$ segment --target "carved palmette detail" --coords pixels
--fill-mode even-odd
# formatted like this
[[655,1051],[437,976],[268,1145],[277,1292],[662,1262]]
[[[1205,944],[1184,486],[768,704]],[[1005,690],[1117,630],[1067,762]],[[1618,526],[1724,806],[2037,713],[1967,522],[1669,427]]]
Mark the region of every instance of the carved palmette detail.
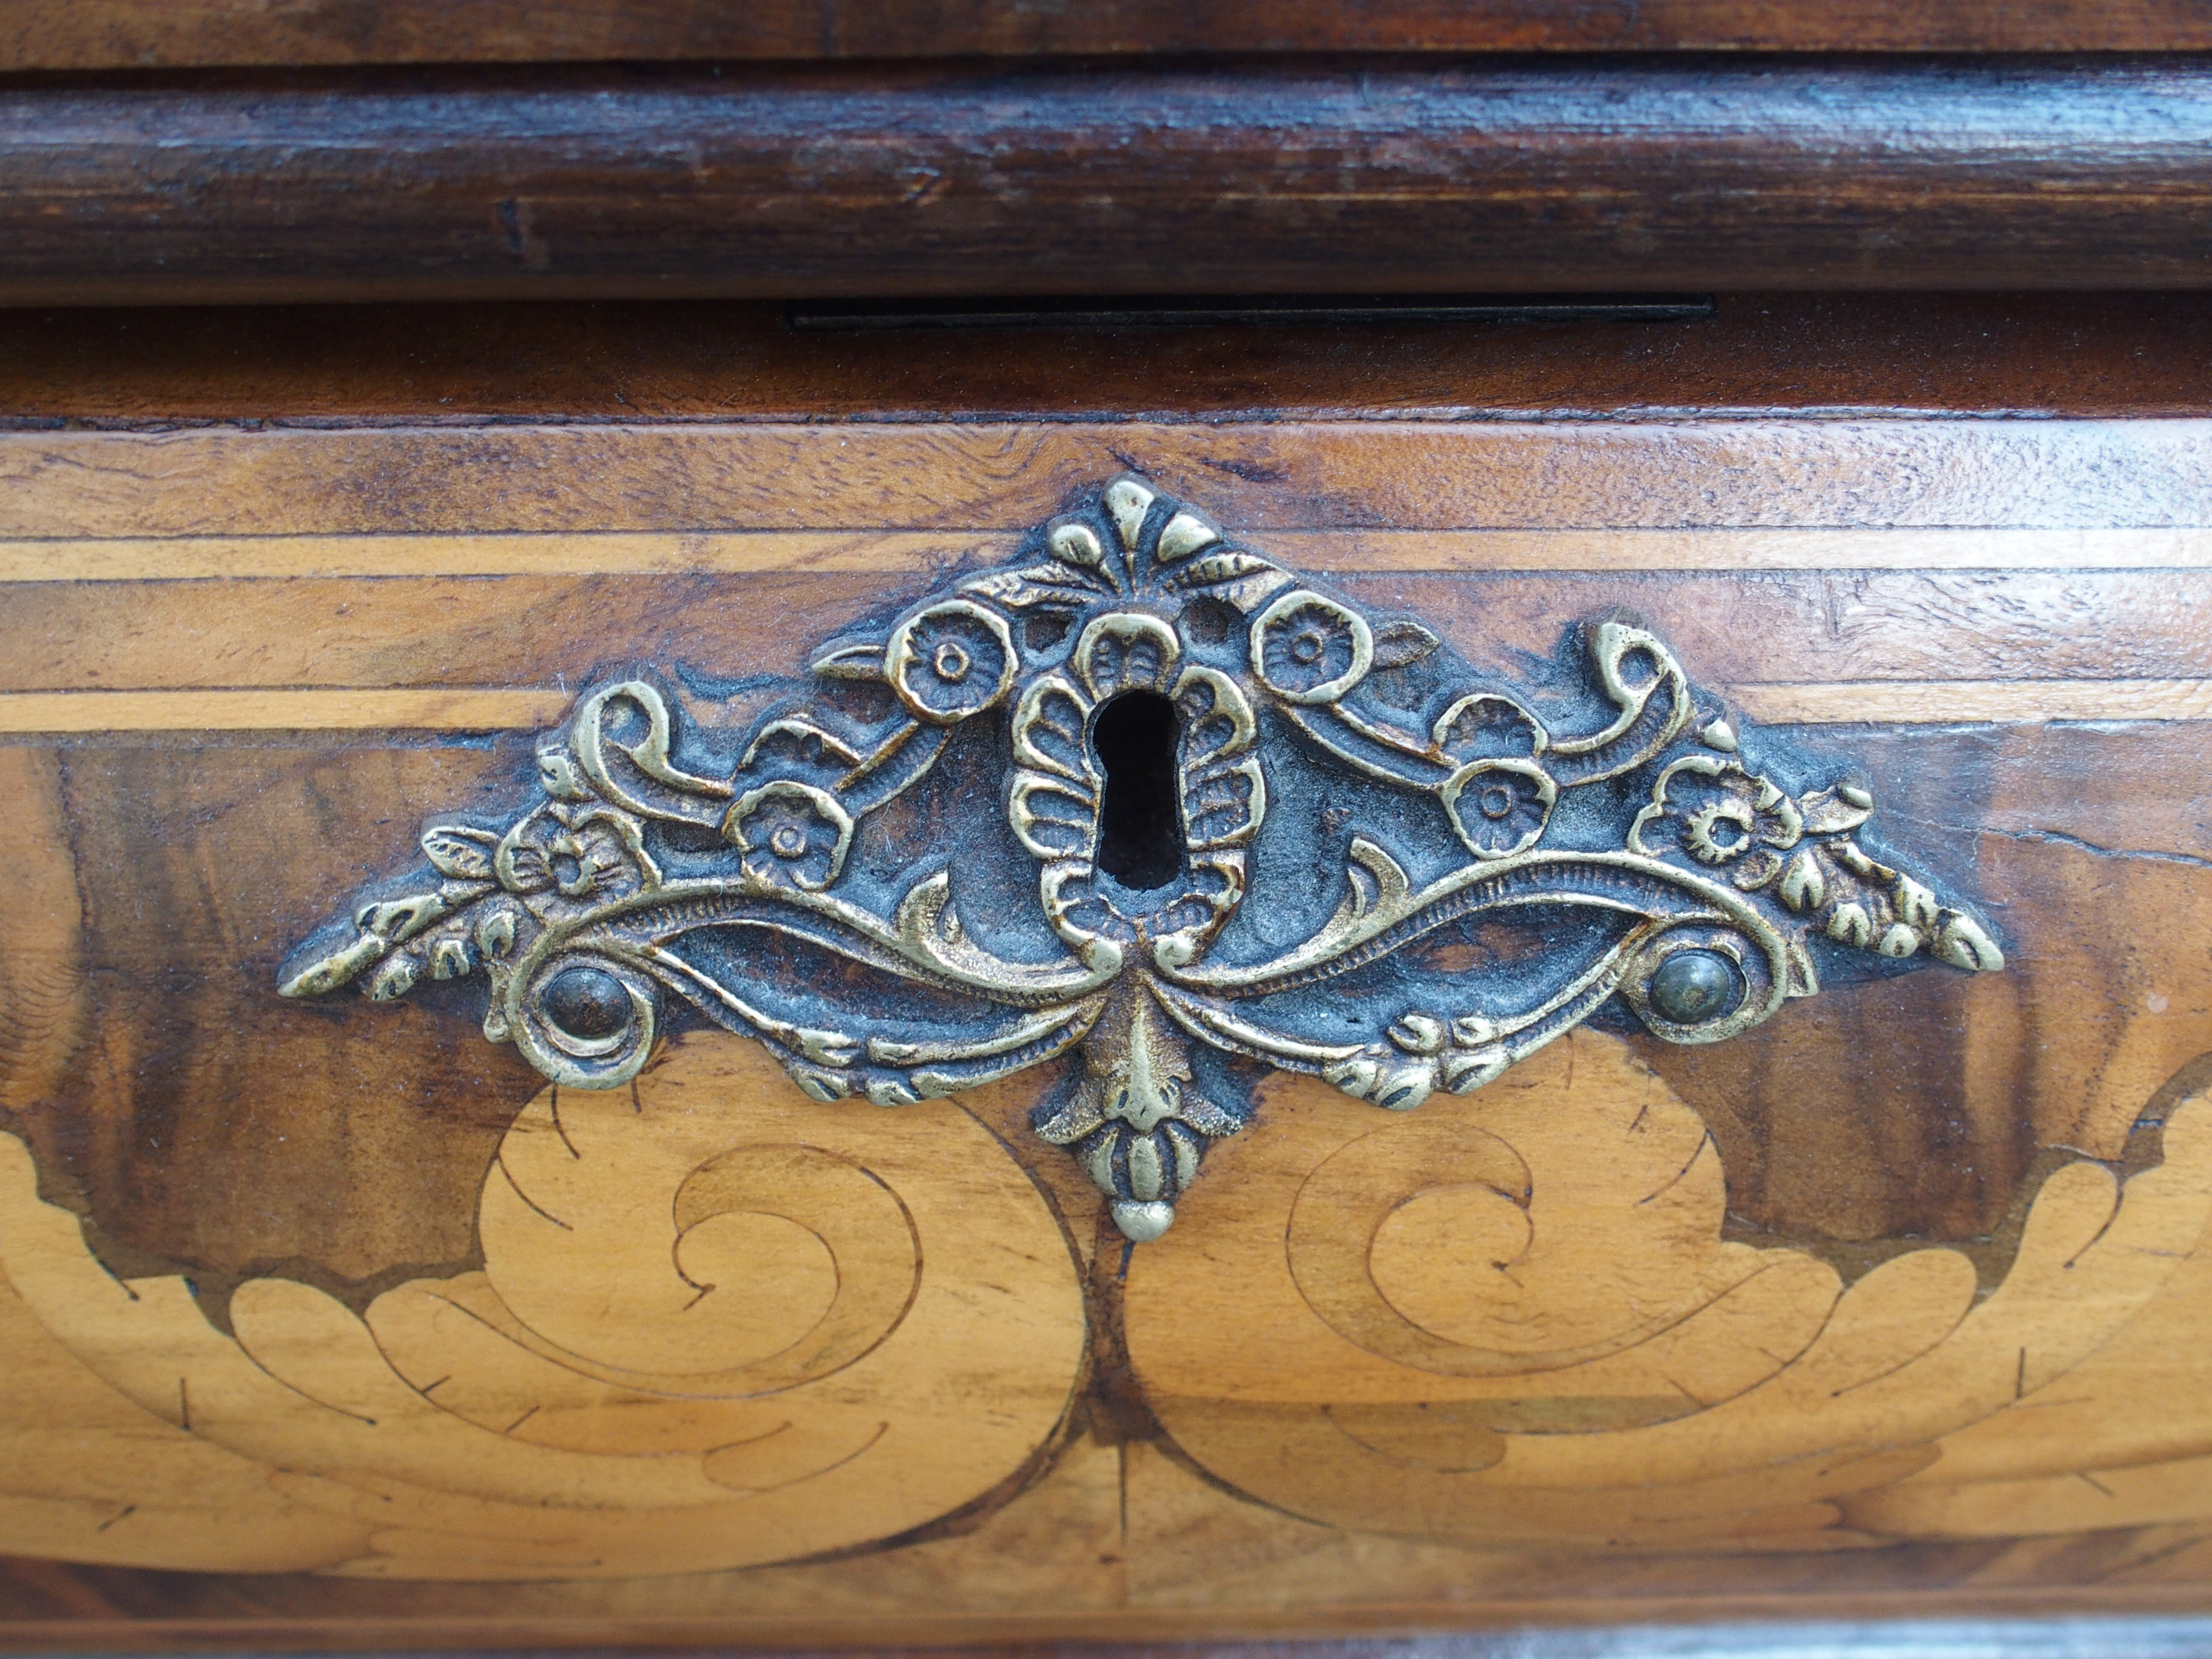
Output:
[[[1480,1085],[1614,1000],[1670,1042],[1720,1041],[1819,988],[1819,952],[1998,969],[2001,950],[1971,913],[1860,846],[1874,800],[1862,782],[1815,779],[1765,734],[1743,734],[1649,630],[1619,617],[1580,629],[1580,672],[1547,700],[1470,670],[1415,621],[1377,621],[1231,538],[1194,509],[1125,476],[1036,534],[1028,555],[817,653],[811,690],[769,711],[731,743],[645,671],[599,687],[538,747],[538,799],[505,823],[434,822],[421,843],[434,875],[362,902],[344,931],[303,947],[281,981],[285,995],[319,995],[353,981],[386,1001],[423,981],[482,973],[490,987],[484,1029],[560,1084],[605,1089],[635,1077],[676,1005],[767,1043],[809,1094],[894,1106],[974,1087],[1077,1050],[1079,1063],[1034,1127],[1081,1162],[1130,1239],[1158,1237],[1214,1140],[1243,1128],[1261,1068],[1298,1070],[1392,1110]],[[1104,712],[1131,696],[1150,698],[1167,787],[1149,808],[1172,867],[1150,880],[1112,869],[1115,781],[1097,739]],[[1519,928],[1523,949],[1488,951],[1484,928]],[[975,786],[979,767],[1000,782],[994,805]]]

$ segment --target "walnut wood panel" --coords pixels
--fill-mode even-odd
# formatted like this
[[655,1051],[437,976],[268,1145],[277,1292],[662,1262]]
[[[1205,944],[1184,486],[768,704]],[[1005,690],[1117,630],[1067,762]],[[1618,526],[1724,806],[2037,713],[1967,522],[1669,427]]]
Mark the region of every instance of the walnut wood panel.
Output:
[[[94,1033],[71,1038],[70,1019],[33,1025],[46,1076],[70,1075],[64,1093],[25,1115],[55,1191],[93,1194],[104,1259],[141,1278],[185,1265],[210,1303],[244,1276],[303,1279],[356,1304],[410,1280],[468,1269],[474,1194],[508,1116],[538,1085],[521,1075],[471,1079],[441,1024],[486,1056],[466,1022],[434,1007],[367,1052],[327,1018],[279,1031],[254,994],[284,914],[314,894],[265,880],[302,795],[343,842],[292,866],[303,884],[376,860],[379,763],[440,759],[425,750],[138,750],[125,743],[66,753],[9,785],[26,806],[58,799],[70,823],[106,826],[105,851],[74,830],[66,879],[43,878],[45,947],[8,953],[66,984],[77,952],[99,985],[146,983],[155,1000],[99,998]],[[2025,733],[1987,768],[1987,734],[1938,755],[1899,739],[1900,775],[1878,765],[1883,789],[1918,815],[2018,837],[2026,862],[1982,873],[2014,929],[2040,910],[2051,943],[2024,942],[2030,1000],[2003,1012],[1952,1005],[1924,975],[1857,1000],[1832,1030],[1800,1031],[1731,1067],[1667,1069],[1714,1134],[1736,1212],[1765,1221],[1760,1243],[1802,1239],[1850,1269],[1853,1238],[1999,1237],[2038,1144],[2116,1152],[2127,1125],[2206,1042],[2204,993],[2170,953],[2138,953],[2121,978],[2058,895],[2092,892],[2100,918],[2137,939],[2197,935],[2177,907],[2202,904],[2202,799],[2160,791],[2195,745],[2156,726],[2093,744],[2059,731]],[[1188,1473],[1176,1446],[1073,1445],[1040,1486],[909,1564],[902,1557],[656,1583],[651,1616],[586,1589],[386,1590],[280,1578],[176,1585],[161,1607],[268,1639],[368,1618],[397,1638],[465,1640],[564,1627],[570,1638],[726,1633],[815,1641],[866,1632],[847,1608],[860,1586],[967,1632],[1029,1630],[1018,1589],[1054,1593],[1061,1631],[1263,1629],[1296,1584],[1358,1585],[1359,1600],[1300,1604],[1308,1627],[1547,1614],[1568,1586],[1639,1613],[1679,1607],[1692,1587],[1725,1607],[1832,1606],[1882,1587],[1891,1607],[2002,1603],[2015,1574],[2050,1606],[2190,1599],[2192,1535],[2179,1525],[2107,1538],[2103,1557],[2075,1560],[2069,1601],[2039,1549],[1917,1546],[1906,1589],[1893,1552],[1676,1565],[1474,1554],[1432,1542],[1352,1559],[1327,1528],[1243,1506]],[[76,1577],[86,1611],[152,1607],[126,1573]],[[2116,854],[2080,845],[2149,799],[2171,816]],[[382,1165],[404,1173],[388,1186],[285,1177],[337,1157],[359,1173]],[[205,828],[150,860],[149,815]],[[1030,1540],[1013,1584],[995,1562],[1017,1538]],[[412,781],[461,799],[466,771]],[[501,760],[470,749],[450,761],[486,776]],[[188,1006],[156,1012],[163,975]],[[331,1260],[327,1241],[351,1237],[359,1253]],[[2023,1086],[2045,1118],[2021,1125]],[[69,1006],[52,992],[10,1006]],[[1193,1530],[1217,1547],[1193,1565]],[[1011,1129],[1027,1102],[1000,1100]],[[1959,799],[1923,799],[1936,778]]]
[[[458,579],[423,578],[21,584],[9,588],[0,621],[0,692],[187,689],[552,686],[628,661],[678,660],[714,679],[802,671],[805,647],[883,592],[884,576],[800,573],[740,576]],[[2197,681],[2209,667],[2203,641],[2212,630],[2212,572],[1673,573],[1514,574],[1342,574],[1341,587],[1367,603],[1468,620],[1449,633],[1470,661],[1502,665],[1556,650],[1565,617],[1620,605],[1647,619],[1721,685],[1828,684],[1847,688],[1936,681]],[[791,634],[772,647],[728,623],[733,612],[774,605]],[[931,574],[936,561],[915,560],[912,573]]]
[[[70,821],[82,924],[25,954],[34,963],[80,954],[106,990],[58,1026],[103,1062],[72,1072],[50,1060],[30,1122],[52,1176],[72,1170],[98,1190],[100,1224],[116,1238],[216,1275],[282,1261],[325,1277],[378,1285],[399,1268],[465,1256],[472,1194],[499,1128],[538,1084],[507,1049],[483,1045],[454,991],[368,1035],[330,1010],[269,1004],[262,994],[291,941],[285,918],[312,908],[325,889],[368,878],[391,833],[379,803],[393,797],[495,802],[526,757],[521,739],[460,747],[399,738],[233,738],[165,744],[120,734],[64,750],[52,764]],[[1921,975],[1858,989],[1845,1002],[1716,1048],[1648,1055],[1707,1116],[1730,1169],[1738,1212],[1781,1231],[1870,1238],[1923,1231],[1966,1239],[1996,1226],[2035,1146],[2075,1145],[2114,1158],[2143,1099],[2211,1042],[2202,953],[2188,954],[2203,896],[2202,728],[2154,724],[2098,738],[2030,726],[1921,737],[1903,730],[1871,750],[1863,733],[1839,734],[1823,746],[1867,760],[1879,791],[1911,820],[1961,842],[2026,958],[2014,975],[1984,985]],[[2172,945],[2107,963],[2068,899],[2092,892],[2101,925]],[[315,860],[276,879],[293,824],[319,824]],[[344,1183],[298,1179],[333,1158],[352,1173]],[[304,1103],[334,1090],[343,1111],[311,1111]],[[454,1135],[482,1142],[472,1157],[446,1149]],[[55,1006],[50,975],[27,1006]],[[1972,1042],[1966,1034],[1987,1021],[2008,1035]]]
[[1182,421],[780,423],[481,424],[453,428],[15,432],[0,442],[0,538],[47,539],[483,533],[714,532],[742,530],[930,532],[941,558],[957,558],[1053,514],[1070,493],[1102,474],[1133,465],[1257,532],[1348,530],[2038,529],[2084,532],[2212,527],[2212,434],[2202,421],[1660,420],[1632,422]]
[[1720,294],[1711,318],[1681,322],[1105,329],[921,330],[811,336],[784,327],[781,307],[735,302],[0,311],[0,423],[18,427],[386,419],[449,425],[504,420],[799,419],[1111,415],[1222,418],[1679,417],[1787,410],[1836,416],[1905,411],[2137,418],[2201,412],[2212,369],[2212,313],[2190,294]]
[[1680,50],[1983,52],[2187,51],[2212,46],[2200,10],[2167,0],[2094,7],[2067,0],[2027,7],[1860,0],[1844,5],[1747,4],[1741,0],[1650,0],[1633,8],[1490,0],[1443,9],[1407,3],[1191,7],[1139,0],[1001,7],[973,3],[906,6],[890,0],[765,0],[738,9],[700,2],[647,5],[636,0],[571,0],[558,8],[480,2],[461,11],[418,0],[378,0],[368,5],[317,0],[276,10],[243,0],[13,0],[0,8],[0,70],[73,70],[222,65],[1125,53],[1385,51],[1637,51]]
[[[1942,420],[731,422],[430,425],[11,433],[0,439],[0,707],[87,710],[0,741],[0,792],[17,836],[0,944],[0,1639],[29,1646],[1138,1639],[1755,1613],[2212,1607],[2206,1086],[2212,1082],[2212,777],[2205,769],[2208,439],[2203,420]],[[1478,1093],[1392,1115],[1282,1080],[1254,1134],[1227,1144],[1170,1237],[1126,1257],[1089,1182],[1026,1134],[1036,1078],[900,1111],[805,1102],[738,1040],[689,1033],[627,1094],[577,1101],[483,1037],[458,982],[390,1007],[278,999],[276,969],[313,920],[389,866],[428,810],[504,811],[533,774],[532,732],[596,672],[644,659],[690,669],[689,714],[737,720],[811,643],[989,561],[1081,484],[1135,464],[1382,613],[1416,612],[1471,661],[1518,676],[1582,616],[1632,607],[1755,719],[1789,723],[1813,763],[1859,771],[1936,884],[1972,896],[2006,940],[2002,975],[1876,974],[1711,1048],[1586,1030]],[[910,1344],[770,1423],[741,1401],[592,1409],[604,1377],[546,1358],[769,1343],[836,1297],[805,1238],[744,1201],[766,1169],[878,1269],[899,1267],[892,1194],[922,1244]],[[1682,1328],[1585,1367],[1470,1384],[1363,1347],[1341,1311],[1381,1299],[1467,1341],[1531,1317],[1601,1338],[1638,1297],[1682,1306]],[[1301,1191],[1390,1210],[1356,1249]],[[670,1310],[750,1270],[761,1291],[742,1315]],[[1514,1146],[1534,1181],[1529,1208],[1504,1200],[1484,1137]],[[840,1477],[841,1456],[893,1423],[890,1479]],[[1483,1250],[1525,1226],[1528,1283],[1505,1285]],[[470,1319],[546,1339],[492,1363]],[[713,1198],[664,1241],[672,1190]],[[1513,947],[1474,933],[1446,968]]]
[[[0,540],[0,582],[167,580],[518,576],[546,577],[768,574],[873,575],[944,567],[948,557],[942,532],[693,532],[362,535],[313,533],[137,538],[52,538]],[[2048,530],[1956,526],[1844,530],[1800,526],[1773,528],[1277,531],[1272,538],[1303,567],[1334,572],[1660,571],[2038,571],[2186,570],[2212,567],[2212,527]],[[963,555],[1000,560],[1013,553],[1019,539],[999,530],[962,532]]]
[[2167,59],[1380,60],[1351,68],[1307,58],[1168,67],[939,66],[320,72],[283,79],[20,80],[0,90],[0,301],[20,304],[334,298],[1332,292],[1409,292],[1754,288],[2194,288],[2212,276],[2198,228],[2212,191],[2212,70],[2183,55]]

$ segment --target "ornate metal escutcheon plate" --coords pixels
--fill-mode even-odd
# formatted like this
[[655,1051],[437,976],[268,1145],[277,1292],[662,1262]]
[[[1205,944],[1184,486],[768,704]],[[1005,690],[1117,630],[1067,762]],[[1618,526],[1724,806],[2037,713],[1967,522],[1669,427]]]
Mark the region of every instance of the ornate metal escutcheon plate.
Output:
[[1972,972],[2002,967],[2000,948],[1971,913],[1861,845],[1873,798],[1852,778],[1818,778],[1770,733],[1741,731],[1650,632],[1622,617],[1584,621],[1559,684],[1529,689],[1478,674],[1414,620],[1375,618],[1238,542],[1140,477],[1122,477],[1041,530],[1013,565],[962,580],[869,633],[832,640],[813,659],[814,683],[738,732],[690,721],[673,686],[645,669],[598,687],[539,744],[538,797],[503,823],[438,819],[421,836],[431,872],[378,890],[286,966],[283,994],[317,996],[356,981],[379,1001],[430,980],[483,974],[490,991],[483,1029],[562,1085],[613,1088],[635,1077],[678,1007],[763,1042],[810,1095],[895,1106],[985,1084],[1073,1052],[1079,1060],[1033,1127],[1079,1158],[1131,1240],[1164,1233],[1214,1139],[1247,1128],[1254,1083],[1271,1066],[1316,1074],[1344,1092],[1396,1111],[1482,1084],[1610,1005],[1677,1043],[1727,1039],[1819,989],[1821,961],[1929,957]]

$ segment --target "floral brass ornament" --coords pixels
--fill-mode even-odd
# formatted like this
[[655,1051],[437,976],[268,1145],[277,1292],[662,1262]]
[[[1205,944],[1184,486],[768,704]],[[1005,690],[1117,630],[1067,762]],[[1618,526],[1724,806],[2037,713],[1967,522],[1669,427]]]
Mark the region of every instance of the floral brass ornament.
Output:
[[1859,845],[1874,800],[1855,781],[1819,781],[1769,734],[1742,734],[1649,630],[1616,617],[1580,629],[1581,664],[1549,697],[1491,681],[1410,619],[1380,623],[1251,550],[1139,477],[1122,477],[1036,534],[1024,556],[816,653],[813,684],[735,735],[680,725],[672,690],[642,673],[599,687],[538,747],[539,799],[507,823],[433,823],[421,843],[436,878],[401,883],[295,957],[282,992],[318,996],[353,981],[384,1001],[429,980],[483,974],[490,991],[484,1027],[561,1085],[610,1089],[637,1075],[676,1005],[765,1043],[808,1094],[896,1106],[983,1085],[1073,1052],[1078,1062],[1033,1126],[1080,1161],[1128,1239],[1158,1237],[1215,1140],[1244,1129],[1264,1067],[1312,1073],[1347,1094],[1397,1111],[1480,1086],[1612,1003],[1669,1042],[1729,1038],[1820,988],[1819,964],[1929,956],[1972,972],[2002,967],[2000,947],[1970,912]]

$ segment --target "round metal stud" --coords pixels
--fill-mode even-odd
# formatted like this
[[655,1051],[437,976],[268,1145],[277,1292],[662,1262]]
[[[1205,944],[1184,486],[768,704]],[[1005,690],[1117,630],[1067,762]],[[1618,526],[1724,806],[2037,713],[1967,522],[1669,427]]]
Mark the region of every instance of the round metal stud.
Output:
[[1698,1025],[1734,1012],[1742,1001],[1746,989],[1741,974],[1734,963],[1717,951],[1683,949],[1668,957],[1652,975],[1648,990],[1651,1005],[1664,1018],[1679,1025]]
[[626,1028],[634,1016],[629,993],[614,975],[599,968],[576,965],[562,971],[544,989],[543,1004],[545,1018],[567,1036],[580,1039],[600,1039],[614,1036]]

